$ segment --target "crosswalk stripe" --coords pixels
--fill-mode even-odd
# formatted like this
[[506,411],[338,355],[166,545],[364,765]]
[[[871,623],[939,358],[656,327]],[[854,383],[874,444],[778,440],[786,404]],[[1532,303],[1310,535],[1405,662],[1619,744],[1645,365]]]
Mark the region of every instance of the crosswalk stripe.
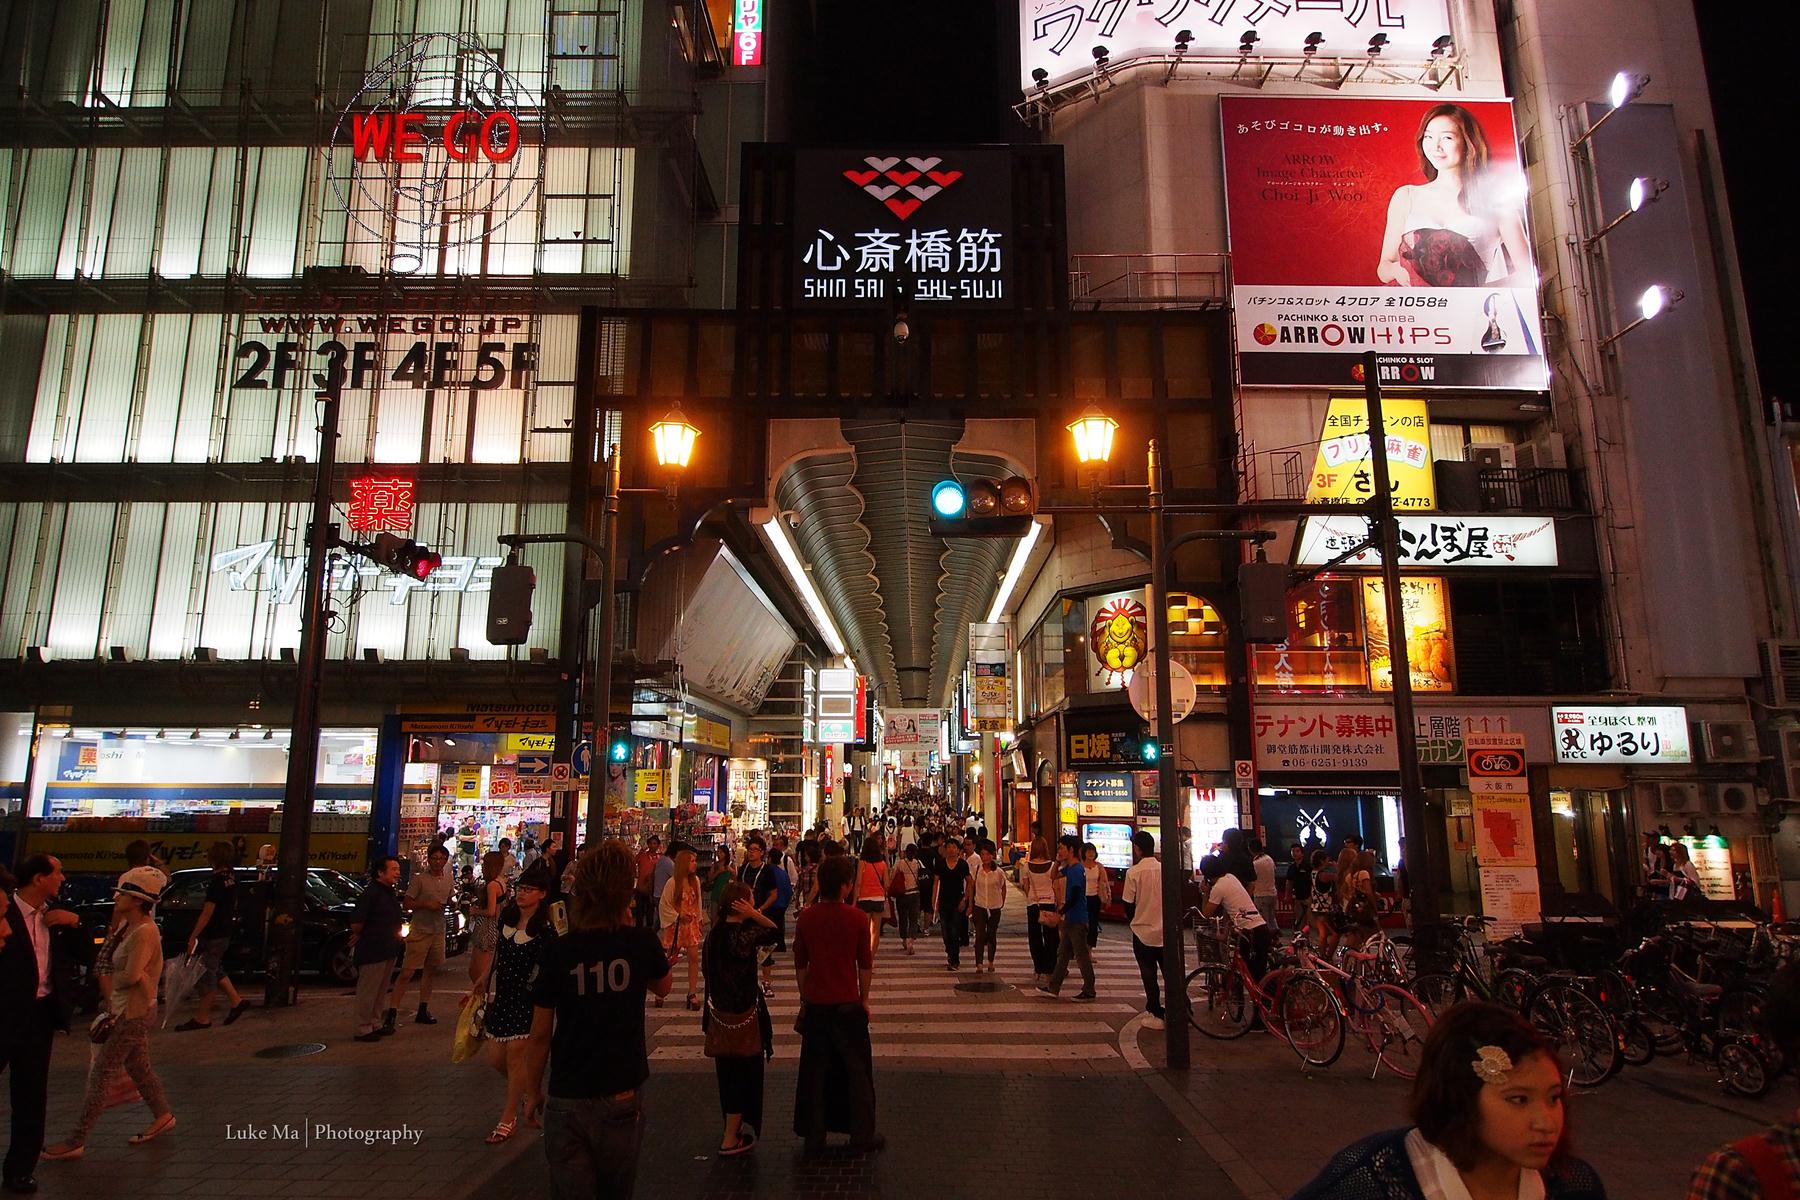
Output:
[[[977,1033],[989,1036],[1028,1036],[1040,1038],[1048,1036],[1082,1036],[1111,1038],[1116,1036],[1112,1026],[1101,1022],[1001,1021],[885,1022],[879,1019],[883,1009],[876,1008],[876,1019],[871,1025],[871,1037],[878,1042],[891,1038],[924,1035],[945,1035],[963,1033]],[[698,1024],[684,1025],[677,1027],[664,1026],[656,1031],[659,1042],[664,1039],[701,1039],[704,1035]]]
[[[1073,1003],[1066,999],[1055,1001],[1035,995],[999,1002],[971,1000],[951,1004],[939,1003],[883,1002],[879,995],[872,997],[872,1004],[878,1021],[885,1015],[922,1016],[1017,1014],[1053,1014],[1067,1009],[1059,1009],[1058,1004]],[[1134,1005],[1102,1001],[1082,1002],[1080,1011],[1095,1013],[1132,1013],[1138,1010]],[[784,1017],[791,1020],[798,1012],[798,1005],[778,1003],[770,1006],[771,1017],[779,1024]],[[699,1019],[699,1013],[685,1013],[664,1017],[662,1025]]]
[[[1081,1044],[1041,1043],[972,1046],[965,1042],[884,1044],[878,1041],[871,1046],[874,1058],[945,1058],[971,1062],[984,1060],[1014,1062],[1022,1060],[1055,1060],[1060,1061],[1119,1057],[1117,1047],[1109,1042]],[[650,1053],[651,1060],[659,1062],[704,1060],[703,1047],[699,1044],[660,1047]]]

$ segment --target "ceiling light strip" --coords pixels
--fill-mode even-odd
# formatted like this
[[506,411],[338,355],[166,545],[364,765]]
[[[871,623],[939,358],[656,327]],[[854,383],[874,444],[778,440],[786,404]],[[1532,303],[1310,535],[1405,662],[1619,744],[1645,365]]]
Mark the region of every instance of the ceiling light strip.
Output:
[[780,516],[776,515],[761,523],[760,528],[773,547],[786,570],[790,581],[802,599],[832,653],[841,655],[846,653],[846,646],[805,569],[781,522]]
[[1010,563],[985,620],[990,623],[999,621],[1005,612],[1025,566],[1043,530],[1042,523],[1034,520],[1026,533],[1017,541]]

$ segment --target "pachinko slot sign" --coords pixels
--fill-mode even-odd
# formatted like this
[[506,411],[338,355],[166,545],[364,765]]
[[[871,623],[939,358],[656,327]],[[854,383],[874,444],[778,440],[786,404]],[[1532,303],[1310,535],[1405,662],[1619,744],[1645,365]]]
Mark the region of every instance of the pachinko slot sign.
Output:
[[732,64],[739,67],[753,67],[762,65],[764,15],[763,11],[765,0],[736,0],[733,24],[732,47]]

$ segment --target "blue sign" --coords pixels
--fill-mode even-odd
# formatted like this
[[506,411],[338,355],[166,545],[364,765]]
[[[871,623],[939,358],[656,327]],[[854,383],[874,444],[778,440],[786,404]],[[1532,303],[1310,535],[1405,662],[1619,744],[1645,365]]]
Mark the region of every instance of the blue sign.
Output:
[[517,776],[524,778],[548,778],[551,773],[552,756],[547,753],[520,753],[517,760]]
[[593,745],[591,740],[584,740],[577,743],[572,756],[572,773],[576,776],[584,777],[590,775],[593,751]]

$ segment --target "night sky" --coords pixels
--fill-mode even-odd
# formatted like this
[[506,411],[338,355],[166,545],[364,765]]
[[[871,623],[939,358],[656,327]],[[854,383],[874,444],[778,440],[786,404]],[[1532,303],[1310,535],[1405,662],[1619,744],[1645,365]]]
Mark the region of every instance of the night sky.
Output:
[[[1016,0],[811,0],[817,23],[798,87],[795,141],[836,142],[936,140],[982,142],[1012,140],[1020,129],[1006,105],[1017,98],[1010,40],[1016,36]],[[1770,185],[1769,122],[1792,110],[1792,98],[1779,71],[1749,62],[1748,55],[1772,34],[1768,7],[1700,0],[1696,5],[1717,111],[1719,144],[1740,251],[1764,396],[1800,400],[1795,354],[1787,353],[1778,290],[1794,257],[1789,239],[1791,190]]]

